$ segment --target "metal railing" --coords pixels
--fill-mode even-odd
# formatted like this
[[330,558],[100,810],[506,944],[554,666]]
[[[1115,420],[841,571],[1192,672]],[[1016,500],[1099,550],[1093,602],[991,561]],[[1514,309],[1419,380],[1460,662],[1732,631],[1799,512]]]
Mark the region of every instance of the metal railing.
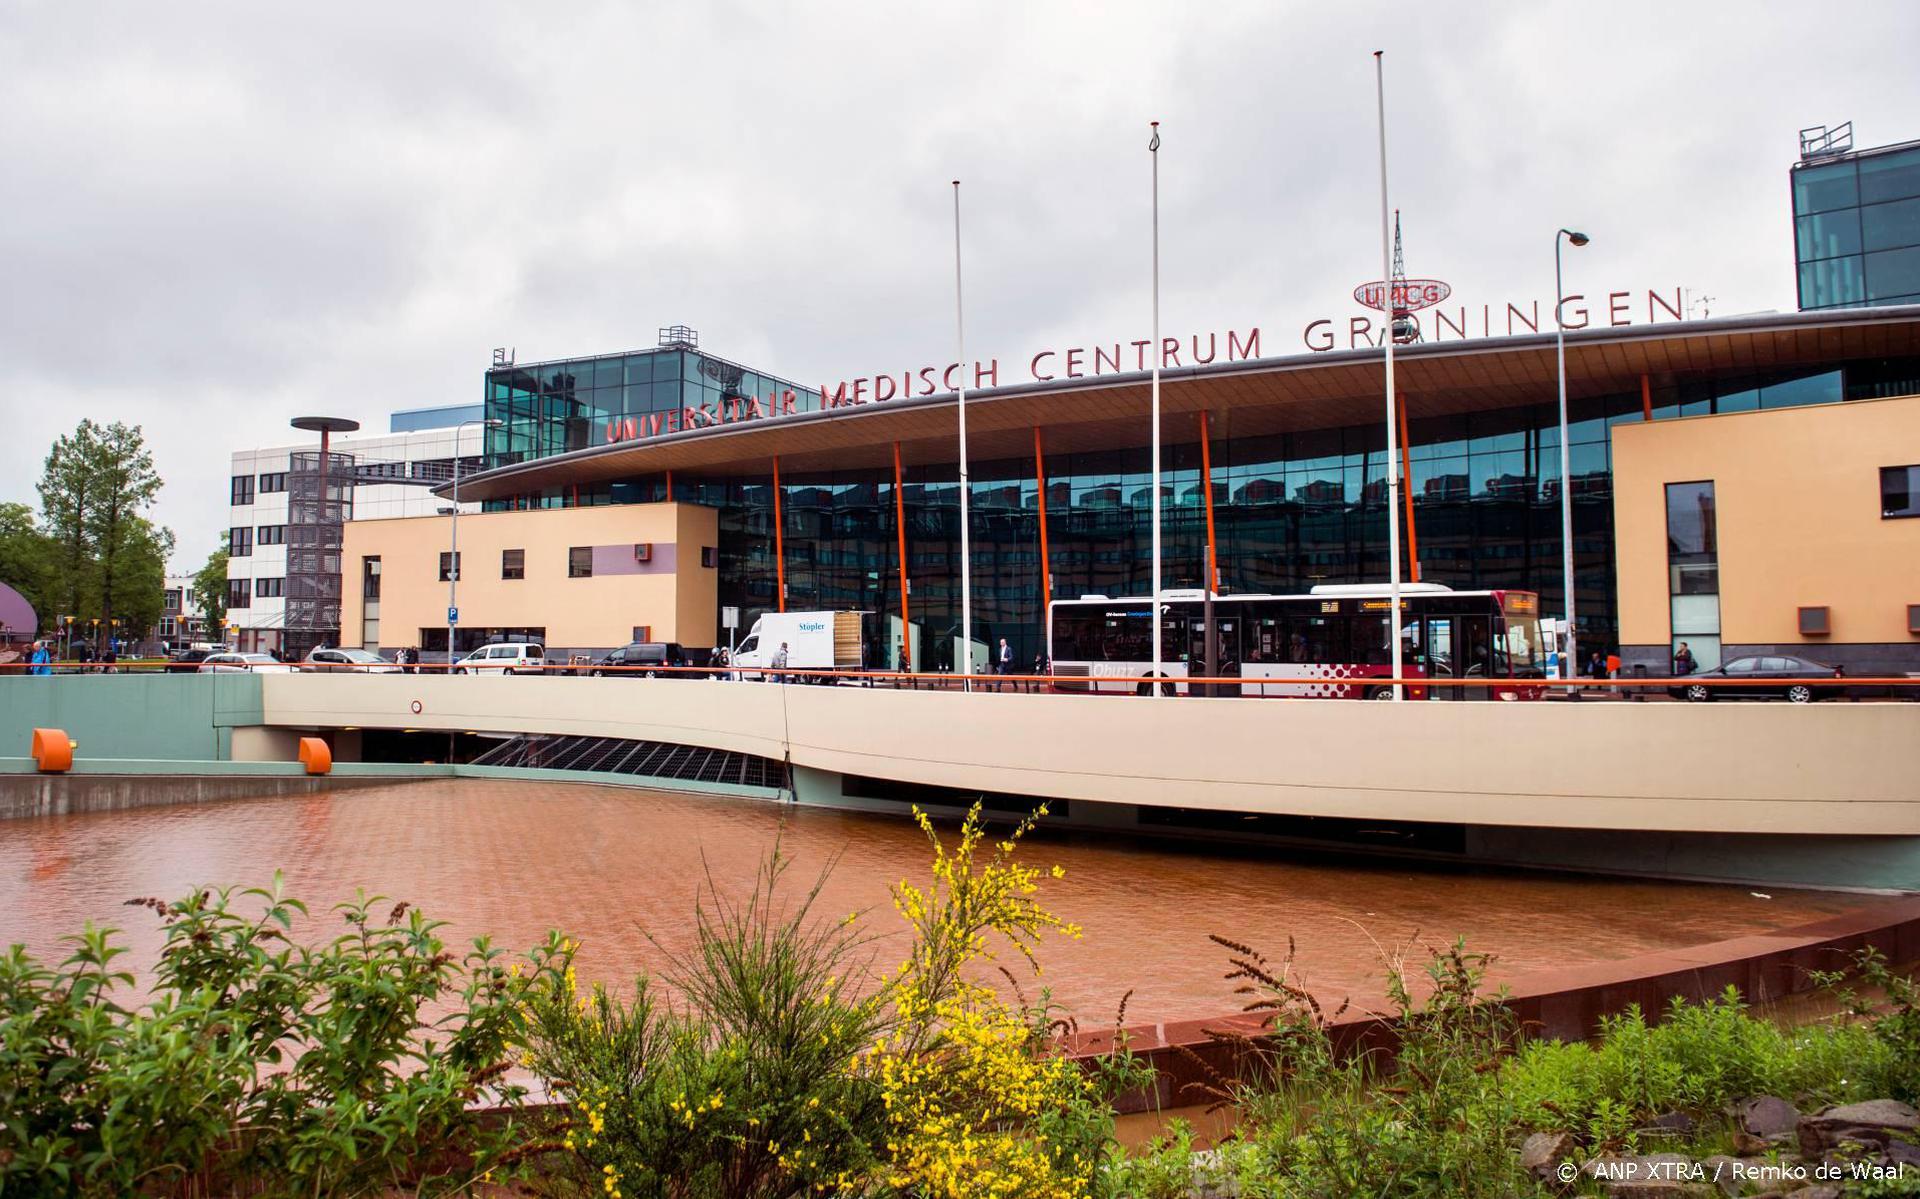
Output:
[[[587,662],[503,662],[499,667],[469,662],[316,664],[299,661],[258,666],[259,673],[342,674],[508,674],[517,676],[584,677],[592,675],[798,685],[838,685],[923,690],[968,690],[976,694],[1041,693],[1112,696],[1147,695],[1157,686],[1163,693],[1188,698],[1361,698],[1399,684],[1410,699],[1429,699],[1431,693],[1493,692],[1498,699],[1577,698],[1598,701],[1680,693],[1698,685],[1726,695],[1804,686],[1821,698],[1920,700],[1920,675],[1779,679],[1684,676],[1555,679],[1422,676],[1398,678],[1371,676],[1337,679],[1216,676],[954,673],[737,666],[610,665]],[[161,659],[122,660],[109,667],[97,661],[61,660],[41,664],[47,674],[246,673],[256,668],[235,664],[218,670]],[[1261,695],[1260,690],[1308,686],[1345,689],[1353,694],[1342,696]],[[0,663],[0,677],[42,673],[31,662]]]

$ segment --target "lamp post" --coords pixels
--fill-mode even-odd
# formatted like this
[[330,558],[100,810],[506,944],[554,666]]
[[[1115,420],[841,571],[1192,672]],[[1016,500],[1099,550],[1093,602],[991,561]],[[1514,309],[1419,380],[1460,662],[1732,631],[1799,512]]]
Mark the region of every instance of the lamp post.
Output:
[[[1576,608],[1574,590],[1574,567],[1568,407],[1564,348],[1564,288],[1562,282],[1561,244],[1563,239],[1576,247],[1586,246],[1591,239],[1584,233],[1562,228],[1555,235],[1555,314],[1561,479],[1560,494],[1563,546],[1564,642],[1565,678],[1575,678],[1578,667],[1577,648],[1574,627]],[[1567,695],[1572,696],[1576,693],[1570,688]]]
[[[450,526],[449,585],[447,632],[447,675],[451,676],[456,658],[454,637],[457,623],[457,583],[460,571],[458,544],[458,522],[459,508],[458,487],[460,475],[460,432],[470,425],[493,429],[504,423],[496,418],[483,417],[461,421],[455,427],[455,438],[452,461],[452,502]],[[481,450],[484,457],[484,436]]]

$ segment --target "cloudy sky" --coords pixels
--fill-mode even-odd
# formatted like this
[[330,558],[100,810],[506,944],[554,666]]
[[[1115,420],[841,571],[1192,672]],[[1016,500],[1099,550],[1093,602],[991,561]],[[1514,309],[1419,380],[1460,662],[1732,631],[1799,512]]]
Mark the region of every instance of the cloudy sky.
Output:
[[286,420],[309,411],[348,415],[381,430],[392,409],[477,400],[492,346],[514,345],[522,361],[653,345],[659,325],[690,323],[714,353],[811,383],[950,359],[952,177],[965,180],[970,351],[1021,362],[1037,348],[1145,337],[1149,301],[1147,121],[1162,120],[1163,322],[1168,332],[1262,326],[1264,353],[1295,352],[1306,321],[1358,312],[1347,293],[1380,272],[1372,50],[1386,49],[1394,201],[1405,213],[1409,273],[1447,279],[1464,302],[1551,296],[1552,231],[1572,223],[1596,239],[1569,262],[1569,290],[1688,286],[1712,297],[1715,315],[1795,306],[1787,174],[1800,126],[1854,120],[1861,146],[1920,138],[1920,4],[1886,3],[1166,4],[678,3],[76,4],[66,0],[0,0],[0,499],[30,500],[48,442],[83,416],[143,424],[167,482],[157,515],[180,536],[179,563],[198,564],[225,523],[229,452],[287,441]]

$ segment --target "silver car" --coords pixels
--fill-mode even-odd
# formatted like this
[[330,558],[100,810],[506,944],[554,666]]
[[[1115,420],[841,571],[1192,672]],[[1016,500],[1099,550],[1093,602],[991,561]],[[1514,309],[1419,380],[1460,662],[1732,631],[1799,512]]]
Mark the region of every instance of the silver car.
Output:
[[295,668],[264,653],[223,653],[210,655],[201,661],[197,673],[292,673]]
[[386,660],[379,655],[361,648],[315,648],[307,657],[299,669],[310,672],[340,672],[386,674],[401,673],[399,666]]

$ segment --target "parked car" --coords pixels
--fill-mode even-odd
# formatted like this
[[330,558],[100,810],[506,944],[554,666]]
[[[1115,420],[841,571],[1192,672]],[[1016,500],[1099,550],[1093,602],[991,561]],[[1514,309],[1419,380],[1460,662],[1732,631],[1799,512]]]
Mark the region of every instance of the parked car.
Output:
[[691,677],[680,671],[662,671],[659,667],[686,667],[692,664],[682,646],[677,643],[636,642],[612,651],[593,664],[588,673],[597,676],[609,674],[620,676],[657,677],[664,674],[668,677]]
[[400,673],[400,667],[369,651],[357,648],[317,648],[312,650],[302,664],[301,669],[311,672],[341,672],[387,674]]
[[235,672],[274,673],[294,673],[295,667],[280,661],[265,653],[218,653],[209,655],[201,661],[197,669],[199,673],[226,673]]
[[1668,689],[1671,695],[1693,702],[1709,702],[1721,698],[1744,699],[1785,699],[1791,702],[1802,703],[1844,695],[1844,688],[1813,686],[1808,681],[1842,677],[1843,671],[1836,667],[1793,656],[1771,654],[1736,657],[1716,667],[1676,680]]
[[487,645],[473,651],[455,663],[453,673],[482,675],[535,674],[544,673],[544,646],[522,642],[501,642]]
[[176,652],[169,658],[164,668],[168,673],[193,673],[198,671],[202,662],[211,655],[221,651],[205,648],[192,648]]

